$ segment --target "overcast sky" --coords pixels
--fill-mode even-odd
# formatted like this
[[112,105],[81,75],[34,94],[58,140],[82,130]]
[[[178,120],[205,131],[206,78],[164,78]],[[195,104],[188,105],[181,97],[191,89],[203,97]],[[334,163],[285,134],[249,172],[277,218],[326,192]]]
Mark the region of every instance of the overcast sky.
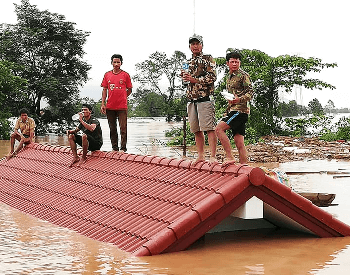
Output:
[[[31,5],[36,5],[39,10],[47,10],[64,15],[67,21],[76,22],[76,28],[91,33],[85,46],[85,59],[92,67],[89,73],[90,80],[81,88],[82,96],[88,96],[96,100],[100,99],[102,90],[100,86],[104,73],[111,69],[110,56],[115,53],[122,54],[124,59],[122,69],[129,72],[131,76],[135,74],[135,64],[147,59],[155,51],[165,52],[169,56],[176,50],[182,51],[189,57],[188,39],[194,32],[203,36],[204,44],[203,51],[216,57],[224,56],[227,48],[235,48],[258,49],[273,57],[286,54],[320,58],[323,62],[338,63],[338,68],[326,69],[314,76],[335,86],[336,90],[314,91],[303,89],[301,98],[295,94],[283,96],[287,99],[297,99],[299,104],[307,105],[312,98],[318,98],[323,107],[330,98],[337,107],[350,107],[350,102],[348,82],[350,65],[350,58],[348,52],[350,47],[348,5],[346,0],[296,0],[292,1],[272,0],[246,0],[242,1],[224,0],[175,0],[134,0],[122,1],[101,0],[97,1],[67,0],[54,1],[50,0],[30,0]],[[17,20],[13,3],[21,4],[20,0],[1,0],[0,23],[16,24]]]

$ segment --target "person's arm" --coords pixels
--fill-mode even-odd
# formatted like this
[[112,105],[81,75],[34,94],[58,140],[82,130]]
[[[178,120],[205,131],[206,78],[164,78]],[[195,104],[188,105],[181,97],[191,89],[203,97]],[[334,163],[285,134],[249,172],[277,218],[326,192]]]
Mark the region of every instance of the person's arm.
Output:
[[127,98],[132,92],[132,84],[131,79],[129,74],[127,72],[126,79],[126,86]]
[[127,98],[132,92],[132,88],[127,88]]
[[102,96],[101,109],[100,107],[101,113],[106,114],[106,103],[107,93],[107,89],[105,86],[102,91]]
[[97,125],[95,124],[89,124],[82,120],[81,123],[85,128],[91,132],[93,132],[96,128]]
[[72,130],[67,130],[67,135],[71,134],[75,134],[81,130],[77,127],[76,129]]
[[30,125],[29,138],[28,138],[30,142],[33,142],[34,141],[35,131],[35,126],[36,128],[35,122],[33,119],[30,123]]
[[14,127],[14,133],[20,135],[21,135],[18,131],[19,127],[20,129],[19,124],[19,119],[17,119],[17,120]]
[[239,97],[240,101],[238,102],[242,102],[242,103],[250,101],[252,99],[254,92],[253,87],[251,82],[250,77],[249,75],[244,75],[243,80],[243,94]]
[[83,127],[91,132],[93,132],[96,128],[97,125],[95,123],[89,124],[83,120],[83,115],[84,114],[80,113],[80,119],[79,117],[80,122]]

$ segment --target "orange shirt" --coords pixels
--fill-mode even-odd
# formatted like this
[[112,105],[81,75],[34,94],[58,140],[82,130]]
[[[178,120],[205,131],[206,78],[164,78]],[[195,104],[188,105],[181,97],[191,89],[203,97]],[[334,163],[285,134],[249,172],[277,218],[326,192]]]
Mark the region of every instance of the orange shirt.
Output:
[[20,118],[16,121],[15,126],[15,130],[20,130],[20,131],[22,134],[30,136],[30,133],[34,133],[35,126],[35,122],[32,118],[28,117],[28,119],[24,122],[23,123],[21,118]]

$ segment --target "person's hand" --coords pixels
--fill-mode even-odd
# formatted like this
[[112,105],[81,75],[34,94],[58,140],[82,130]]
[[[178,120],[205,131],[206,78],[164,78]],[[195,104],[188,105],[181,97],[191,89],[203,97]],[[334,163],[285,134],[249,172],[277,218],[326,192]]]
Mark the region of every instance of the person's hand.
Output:
[[106,114],[106,107],[103,103],[100,108],[100,110],[102,114]]
[[233,100],[228,100],[228,102],[232,105],[236,104],[240,102],[240,98],[236,96]]
[[79,112],[79,120],[82,121],[84,115],[83,112]]
[[182,77],[184,81],[188,81],[192,83],[197,83],[197,79],[193,78],[189,73],[185,72],[182,74]]

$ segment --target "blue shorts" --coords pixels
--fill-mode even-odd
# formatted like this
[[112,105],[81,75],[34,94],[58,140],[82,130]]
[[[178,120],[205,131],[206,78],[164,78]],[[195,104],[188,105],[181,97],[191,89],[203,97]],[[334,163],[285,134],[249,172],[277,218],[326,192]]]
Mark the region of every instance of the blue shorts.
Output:
[[222,118],[222,122],[223,121],[230,126],[233,136],[237,135],[235,134],[241,134],[239,135],[245,136],[245,129],[246,129],[245,125],[248,120],[248,114],[244,113],[240,113],[239,111],[231,111],[228,115]]

